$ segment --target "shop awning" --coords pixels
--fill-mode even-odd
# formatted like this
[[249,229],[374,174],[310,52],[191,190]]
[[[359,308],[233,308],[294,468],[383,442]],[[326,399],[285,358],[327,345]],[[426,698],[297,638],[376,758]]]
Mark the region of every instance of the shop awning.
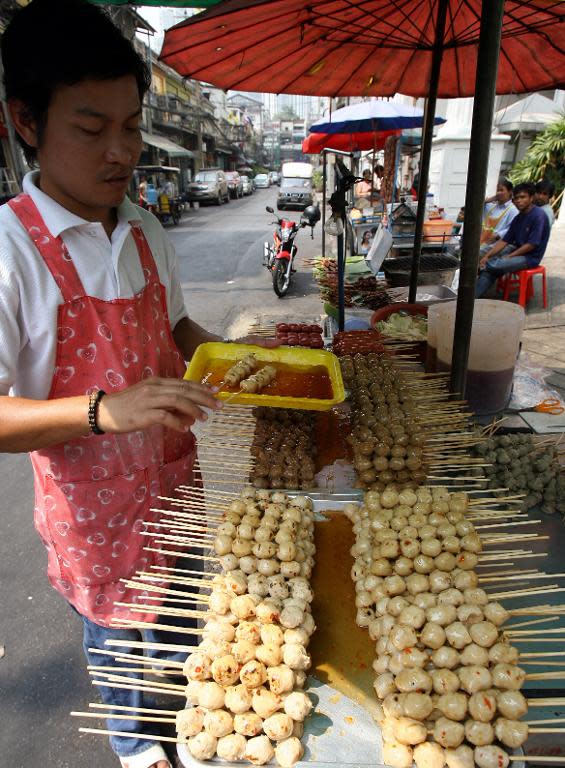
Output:
[[153,134],[149,134],[144,131],[141,131],[143,140],[145,143],[160,149],[171,157],[180,157],[195,158],[194,152],[193,152],[170,140],[163,136]]

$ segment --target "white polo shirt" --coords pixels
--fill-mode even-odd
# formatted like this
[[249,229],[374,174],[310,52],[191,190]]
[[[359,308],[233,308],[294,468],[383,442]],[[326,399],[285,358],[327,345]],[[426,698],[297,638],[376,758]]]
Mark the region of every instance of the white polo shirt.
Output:
[[[0,206],[0,396],[9,394],[35,399],[47,399],[55,365],[57,310],[63,297],[43,259],[22,225],[8,205]],[[64,208],[36,187],[39,171],[26,174],[23,183],[23,191],[31,196],[52,235],[61,236],[72,258],[87,295],[106,300],[131,297],[143,289],[145,280],[129,222],[133,220],[143,221],[143,230],[153,254],[161,282],[166,290],[168,312],[172,328],[187,314],[179,280],[176,254],[160,223],[155,217],[126,198],[118,209],[118,223],[109,239],[101,223],[88,222]]]

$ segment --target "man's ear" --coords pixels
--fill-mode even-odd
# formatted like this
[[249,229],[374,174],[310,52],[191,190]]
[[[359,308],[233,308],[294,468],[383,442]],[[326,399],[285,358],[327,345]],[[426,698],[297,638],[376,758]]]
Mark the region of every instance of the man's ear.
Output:
[[31,147],[37,148],[38,144],[37,127],[36,122],[31,115],[28,106],[18,99],[13,99],[8,101],[8,109],[15,129],[24,141]]

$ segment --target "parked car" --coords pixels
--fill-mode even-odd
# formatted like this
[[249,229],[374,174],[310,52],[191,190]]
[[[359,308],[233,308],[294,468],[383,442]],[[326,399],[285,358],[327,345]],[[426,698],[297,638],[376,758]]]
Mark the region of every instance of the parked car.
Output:
[[196,202],[210,201],[218,205],[224,202],[228,203],[230,200],[230,196],[227,179],[223,171],[219,169],[203,169],[197,173],[193,181],[188,185],[187,196],[189,202]]
[[258,188],[268,188],[270,185],[269,178],[267,174],[257,174],[254,179],[255,186],[258,190]]
[[271,171],[269,174],[270,179],[272,184],[275,184],[280,185],[280,174],[276,171]]
[[243,184],[240,176],[237,171],[231,171],[225,173],[226,178],[229,192],[232,198],[239,198],[243,196]]
[[243,195],[251,195],[254,190],[254,186],[252,180],[246,175],[241,175],[241,179],[243,187]]
[[278,210],[283,210],[291,208],[304,209],[313,204],[313,193],[310,179],[296,178],[287,178],[283,177],[277,199],[277,206]]

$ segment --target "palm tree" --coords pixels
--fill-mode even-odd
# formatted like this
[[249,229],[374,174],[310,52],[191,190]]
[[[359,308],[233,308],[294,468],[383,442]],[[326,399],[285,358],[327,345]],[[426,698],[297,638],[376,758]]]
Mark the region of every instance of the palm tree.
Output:
[[565,114],[557,120],[549,124],[547,128],[536,137],[528,149],[524,158],[513,167],[509,175],[513,184],[530,181],[535,182],[543,178],[550,180],[555,186],[557,197],[565,187]]

